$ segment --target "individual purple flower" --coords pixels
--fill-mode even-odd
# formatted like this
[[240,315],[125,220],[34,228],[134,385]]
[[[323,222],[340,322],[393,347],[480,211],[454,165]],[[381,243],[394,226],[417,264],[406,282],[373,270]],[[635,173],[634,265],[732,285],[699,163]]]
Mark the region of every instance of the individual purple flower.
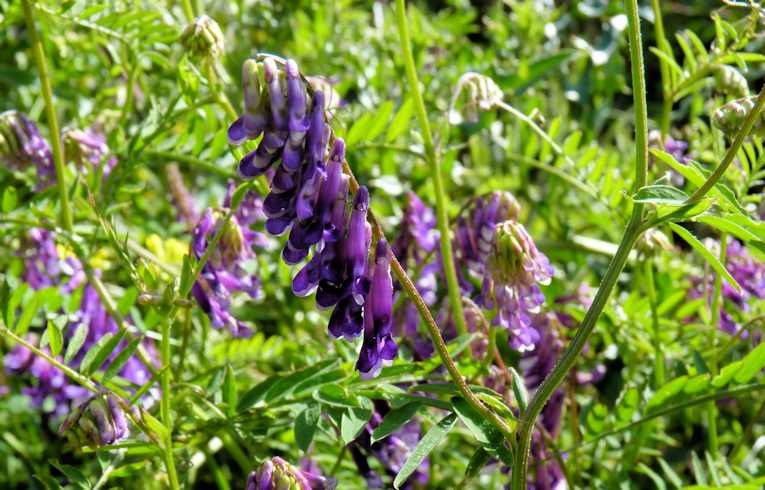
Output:
[[393,286],[390,271],[390,259],[388,245],[384,239],[380,239],[376,248],[374,269],[372,273],[371,283],[364,307],[364,338],[356,367],[361,373],[362,377],[375,377],[383,366],[390,363],[395,358],[397,351],[397,346],[392,337],[392,318]]
[[246,485],[246,490],[333,490],[336,486],[336,480],[327,478],[319,474],[298,468],[278,456],[266,460],[254,471],[250,473]]
[[553,274],[553,270],[546,256],[539,251],[530,236],[521,224],[511,221],[506,221],[497,227],[497,235],[494,241],[489,266],[484,279],[482,297],[484,307],[491,308],[495,305],[497,310],[493,323],[509,329],[511,346],[520,352],[532,351],[540,339],[539,331],[533,326],[533,316],[544,302],[544,297],[538,285],[548,284]]
[[439,241],[439,233],[436,227],[436,217],[432,209],[425,205],[419,197],[413,192],[408,192],[406,196],[407,200],[403,215],[399,234],[393,245],[393,252],[403,265],[410,257],[419,265],[426,256],[434,252]]
[[81,441],[97,447],[114,444],[129,437],[129,429],[126,416],[120,403],[113,394],[95,395],[81,405],[65,420],[60,429],[60,433],[72,432]]
[[[264,245],[264,237],[250,227],[261,218],[261,209],[260,198],[250,190],[243,200],[236,213],[226,222],[222,214],[209,207],[203,215],[192,232],[191,253],[199,261],[206,252],[210,240],[218,233],[219,227],[224,226],[221,237],[213,253],[209,257],[192,289],[192,294],[215,328],[227,328],[236,336],[248,336],[251,332],[250,328],[230,314],[231,301],[234,294],[240,292],[248,294],[252,298],[257,298],[261,292],[258,277],[248,273],[244,264],[255,257],[254,247]],[[231,206],[232,186],[223,204]]]
[[66,150],[66,155],[75,160],[80,168],[88,171],[92,170],[98,172],[103,166],[102,175],[106,178],[117,164],[117,159],[112,153],[106,143],[105,135],[91,128],[86,130],[72,129],[65,129],[62,135]]
[[55,183],[56,177],[52,154],[49,144],[42,136],[37,126],[22,113],[18,111],[7,111],[0,114],[0,160],[6,165],[16,169],[22,170],[30,166],[35,166],[37,173],[37,182],[36,189],[41,190]]

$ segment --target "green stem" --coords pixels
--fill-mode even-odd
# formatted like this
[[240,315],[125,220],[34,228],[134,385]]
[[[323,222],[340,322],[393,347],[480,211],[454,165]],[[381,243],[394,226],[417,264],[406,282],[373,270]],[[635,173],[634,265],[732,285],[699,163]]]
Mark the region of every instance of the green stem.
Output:
[[232,171],[216,165],[205,160],[200,159],[187,155],[165,151],[151,150],[144,151],[148,156],[168,161],[173,161],[181,163],[192,168],[196,168],[208,172],[218,175],[225,178],[236,178],[236,173]]
[[[663,95],[662,115],[660,123],[661,139],[663,145],[668,134],[671,116],[672,105],[671,84],[669,68],[666,61],[659,59],[660,69],[660,73]],[[663,19],[659,0],[652,0],[652,7],[654,18],[655,35],[658,49],[666,53],[671,53],[671,49],[665,35],[663,23]]]
[[168,432],[167,438],[163,443],[163,448],[165,452],[165,458],[170,487],[175,490],[180,488],[174,461],[172,443],[172,436],[173,426],[170,409],[171,405],[171,390],[170,386],[171,370],[164,368],[170,365],[171,359],[170,340],[172,316],[168,321],[163,321],[161,326],[162,330],[161,347],[160,345],[162,369],[160,379],[162,393],[160,403],[160,417]]
[[188,0],[181,0],[181,4],[184,14],[186,17],[188,22],[193,22],[195,18],[195,16],[193,8],[191,2]]
[[438,155],[434,144],[430,126],[421,91],[412,53],[404,0],[396,0],[396,16],[401,49],[408,83],[412,96],[417,116],[422,132],[426,158],[432,175],[434,188],[436,196],[436,207],[441,249],[447,281],[449,301],[458,335],[463,335],[468,333],[463,310],[451,243],[444,185]]
[[[715,350],[717,338],[716,332],[719,327],[722,304],[722,276],[716,273],[714,283],[714,287],[712,301],[710,309],[711,319],[711,326],[708,341],[710,346]],[[719,450],[719,445],[717,429],[717,411],[715,401],[710,401],[706,406],[707,419],[708,443],[710,453],[713,457],[717,457]],[[727,237],[725,233],[721,233],[720,238],[720,261],[724,266],[727,248]],[[717,375],[717,359],[715,355],[710,358],[710,369],[712,376]]]
[[[594,299],[574,337],[562,355],[552,372],[545,378],[532,399],[517,428],[518,436],[513,468],[511,489],[518,490],[525,488],[531,439],[536,420],[548,400],[563,381],[576,362],[606,303],[630,254],[631,249],[642,231],[642,217],[643,205],[637,202],[633,208],[631,217],[616,253],[610,263]],[[625,7],[628,16],[633,97],[634,101],[636,140],[636,163],[635,188],[643,187],[647,179],[647,160],[648,156],[647,139],[647,110],[642,49],[637,4],[637,0],[625,0]]]
[[28,30],[31,38],[32,50],[39,76],[44,100],[49,129],[49,138],[52,144],[53,154],[61,211],[62,228],[71,232],[73,227],[73,221],[66,182],[65,169],[65,162],[61,136],[54,105],[52,89],[45,56],[41,40],[36,27],[34,9],[32,4],[33,0],[21,0]]
[[13,332],[4,325],[0,323],[0,334],[10,339],[28,349],[35,355],[44,359],[53,366],[61,370],[68,377],[93,393],[97,394],[101,392],[95,382],[77,372],[65,364],[60,362]]
[[654,364],[655,364],[654,373],[654,384],[657,389],[665,384],[665,358],[660,337],[660,331],[658,309],[658,301],[654,276],[654,265],[650,258],[645,260],[644,269],[644,278],[647,295],[648,295],[651,309],[652,331],[655,355]]

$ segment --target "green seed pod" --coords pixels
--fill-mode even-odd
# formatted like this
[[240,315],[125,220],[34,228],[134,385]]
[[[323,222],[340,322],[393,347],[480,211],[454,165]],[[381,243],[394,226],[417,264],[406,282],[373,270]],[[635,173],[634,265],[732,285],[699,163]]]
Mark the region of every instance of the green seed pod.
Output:
[[721,92],[734,97],[746,97],[750,94],[747,80],[736,68],[725,65],[718,65],[715,69],[716,88]]
[[196,19],[184,29],[180,39],[183,46],[193,56],[210,59],[216,58],[222,55],[224,51],[224,36],[218,24],[211,18],[205,15],[196,18]]

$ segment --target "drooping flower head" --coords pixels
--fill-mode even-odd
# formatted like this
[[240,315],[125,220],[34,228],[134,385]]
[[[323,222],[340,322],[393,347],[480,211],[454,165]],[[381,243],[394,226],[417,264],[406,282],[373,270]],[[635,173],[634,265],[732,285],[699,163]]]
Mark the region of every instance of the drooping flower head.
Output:
[[129,436],[129,429],[126,416],[120,403],[114,395],[108,394],[94,396],[76,409],[60,427],[60,433],[71,432],[81,441],[97,447],[114,444]]
[[92,129],[83,130],[75,129],[64,129],[62,137],[66,150],[67,157],[74,159],[81,169],[88,171],[98,171],[99,167],[103,166],[103,177],[108,176],[117,163],[117,159],[111,152],[106,143],[106,139],[104,135]]
[[[236,213],[226,221],[224,212],[208,208],[198,222],[192,233],[191,252],[198,261],[206,254],[209,243],[223,226],[221,237],[214,251],[206,262],[198,279],[192,288],[192,294],[215,328],[227,327],[235,336],[245,336],[251,333],[250,329],[229,312],[233,295],[242,292],[256,299],[260,293],[260,283],[257,277],[247,272],[246,263],[255,257],[255,247],[264,245],[264,236],[252,229],[251,225],[262,219],[261,202],[256,193],[249,191],[245,196]],[[223,205],[230,206],[233,186],[231,186]]]
[[493,323],[509,329],[511,346],[521,352],[533,350],[535,345],[540,339],[539,332],[534,328],[532,316],[544,302],[544,297],[538,285],[548,284],[553,274],[553,270],[546,256],[538,250],[533,240],[521,224],[509,220],[497,226],[497,234],[493,245],[488,272],[484,278],[483,299],[485,307],[496,304],[498,310]]
[[18,111],[7,111],[0,114],[0,161],[11,168],[22,170],[30,166],[35,166],[37,173],[37,189],[41,190],[55,183],[56,177],[52,154],[49,144],[42,136],[37,126],[22,113]]
[[206,15],[202,15],[194,19],[194,21],[186,26],[181,36],[180,40],[185,50],[193,56],[209,59],[214,59],[220,57],[224,52],[224,36],[218,24],[213,19]]
[[326,478],[319,474],[298,468],[278,456],[266,460],[254,471],[250,473],[246,485],[246,490],[333,490],[336,486],[335,480]]

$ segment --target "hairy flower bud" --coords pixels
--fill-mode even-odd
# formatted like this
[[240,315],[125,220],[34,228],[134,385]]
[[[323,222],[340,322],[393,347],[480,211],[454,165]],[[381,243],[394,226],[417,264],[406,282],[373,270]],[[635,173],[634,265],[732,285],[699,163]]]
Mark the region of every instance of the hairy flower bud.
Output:
[[194,56],[210,59],[214,59],[222,55],[224,51],[224,36],[219,26],[215,20],[206,15],[203,15],[198,17],[184,29],[180,39],[184,48]]
[[497,102],[501,101],[503,95],[501,90],[491,78],[482,74],[473,72],[467,72],[461,76],[454,90],[450,104],[449,115],[449,119],[452,124],[457,124],[461,122],[463,116],[455,109],[460,96],[464,94],[464,104],[463,113],[467,120],[473,122],[477,121],[479,112],[489,110],[495,106]]
[[0,114],[0,159],[4,164],[17,169],[22,170],[32,165],[36,167],[38,182],[37,186],[38,191],[53,184],[56,178],[52,154],[47,141],[43,139],[37,126],[22,113],[17,111],[7,111]]
[[[749,113],[754,108],[755,102],[755,97],[744,97],[727,103],[715,110],[712,116],[712,123],[727,135],[732,136],[740,129]],[[761,130],[763,125],[763,117],[761,113],[755,123],[754,130]]]
[[643,233],[636,244],[637,249],[646,255],[654,255],[661,251],[670,251],[674,248],[666,235],[660,231],[654,228],[650,228]]

